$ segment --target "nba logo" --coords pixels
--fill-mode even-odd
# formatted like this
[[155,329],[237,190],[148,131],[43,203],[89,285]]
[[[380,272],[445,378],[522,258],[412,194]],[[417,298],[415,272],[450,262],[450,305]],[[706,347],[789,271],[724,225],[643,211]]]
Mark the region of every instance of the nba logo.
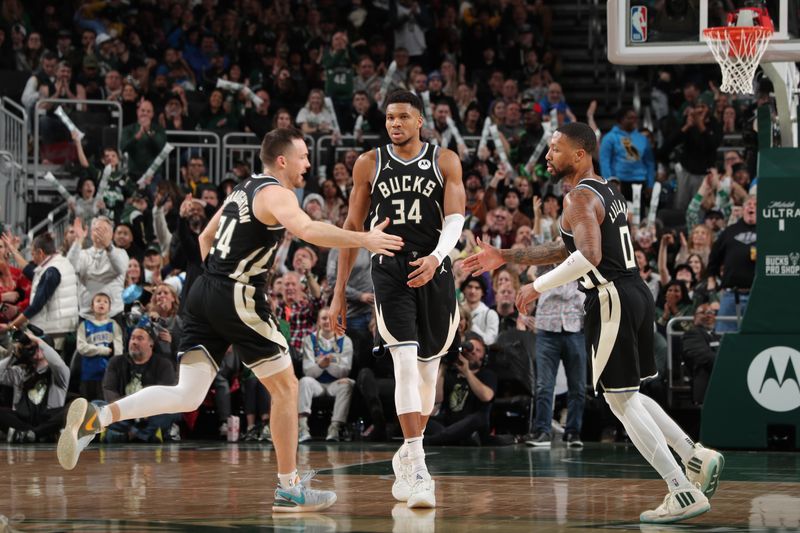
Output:
[[633,43],[642,43],[647,41],[647,6],[631,6],[630,29],[630,41]]

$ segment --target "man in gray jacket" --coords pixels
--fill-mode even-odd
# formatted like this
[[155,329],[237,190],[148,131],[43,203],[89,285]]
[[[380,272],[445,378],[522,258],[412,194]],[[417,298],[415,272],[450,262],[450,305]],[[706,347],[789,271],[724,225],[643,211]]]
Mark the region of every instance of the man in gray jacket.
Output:
[[11,356],[0,361],[0,385],[13,387],[13,408],[0,408],[0,429],[7,432],[9,442],[35,442],[37,439],[57,434],[63,422],[62,417],[70,374],[69,368],[54,349],[44,341],[26,332],[19,342],[14,343]]
[[92,247],[85,249],[80,248],[85,236],[85,231],[78,218],[73,225],[76,238],[69,250],[67,257],[74,268],[78,279],[79,314],[83,317],[90,317],[92,297],[100,291],[110,295],[111,305],[109,316],[114,317],[123,311],[122,291],[129,260],[127,253],[122,249],[115,247],[112,242],[113,224],[107,217],[99,216],[92,220],[91,231]]

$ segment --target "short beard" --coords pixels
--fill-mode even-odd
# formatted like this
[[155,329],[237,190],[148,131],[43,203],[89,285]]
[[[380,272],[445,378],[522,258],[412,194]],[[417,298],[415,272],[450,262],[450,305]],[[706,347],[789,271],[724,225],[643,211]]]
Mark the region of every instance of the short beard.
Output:
[[146,358],[145,357],[144,353],[140,351],[129,351],[129,354],[134,361],[138,363],[142,361]]
[[189,226],[192,231],[198,233],[202,231],[206,221],[204,217],[196,215],[189,218],[188,221]]
[[399,143],[392,140],[392,144],[395,146],[401,147],[405,146],[414,140],[414,136],[409,136],[407,139]]

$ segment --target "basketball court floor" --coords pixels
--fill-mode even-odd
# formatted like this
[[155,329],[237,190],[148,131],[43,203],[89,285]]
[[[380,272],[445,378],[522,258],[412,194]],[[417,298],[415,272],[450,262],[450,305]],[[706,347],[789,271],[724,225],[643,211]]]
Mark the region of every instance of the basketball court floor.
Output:
[[269,444],[196,442],[159,445],[91,446],[83,455],[75,471],[64,471],[58,466],[53,445],[3,445],[0,450],[0,531],[157,531],[394,532],[422,532],[639,531],[786,531],[800,529],[800,454],[771,452],[727,452],[722,482],[709,513],[676,526],[639,525],[638,513],[659,504],[666,493],[665,485],[631,445],[587,443],[583,450],[569,450],[556,442],[551,450],[534,449],[523,446],[468,448],[441,447],[428,449],[428,464],[437,481],[437,509],[413,512],[391,498],[393,446],[356,443],[300,445],[299,469],[316,468],[320,487],[336,489],[339,501],[324,514],[277,516],[270,512],[276,480],[274,449]]

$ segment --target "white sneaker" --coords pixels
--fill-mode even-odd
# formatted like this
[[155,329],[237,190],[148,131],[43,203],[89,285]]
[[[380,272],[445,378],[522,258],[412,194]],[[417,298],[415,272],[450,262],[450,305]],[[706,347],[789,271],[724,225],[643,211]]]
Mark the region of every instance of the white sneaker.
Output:
[[340,440],[339,427],[339,423],[332,422],[329,427],[327,431],[326,441],[333,442],[337,442]]
[[60,464],[65,470],[72,470],[76,465],[81,452],[102,429],[98,419],[99,409],[93,404],[82,398],[78,398],[72,402],[67,412],[66,423],[57,443],[57,457]]
[[646,523],[669,523],[681,521],[695,517],[708,511],[711,507],[707,497],[700,491],[699,486],[685,489],[677,489],[668,493],[661,505],[654,510],[648,510],[640,514],[640,521]]
[[717,490],[719,485],[719,478],[725,463],[723,455],[715,450],[703,447],[700,443],[695,444],[694,454],[688,462],[684,463],[688,480],[693,484],[697,484],[707,498],[711,498]]
[[299,430],[298,438],[298,442],[301,443],[309,441],[313,438],[312,437],[308,428],[306,427],[300,427]]
[[392,494],[395,499],[402,502],[407,502],[411,493],[411,484],[409,479],[411,472],[411,462],[407,456],[401,456],[401,448],[394,455],[392,459],[392,465],[395,477],[395,480],[392,487]]
[[393,528],[391,533],[433,533],[435,530],[436,508],[412,509],[408,508],[405,503],[396,503],[392,509]]
[[434,508],[436,505],[435,490],[435,483],[428,472],[420,472],[415,475],[410,495],[407,501],[408,508]]

